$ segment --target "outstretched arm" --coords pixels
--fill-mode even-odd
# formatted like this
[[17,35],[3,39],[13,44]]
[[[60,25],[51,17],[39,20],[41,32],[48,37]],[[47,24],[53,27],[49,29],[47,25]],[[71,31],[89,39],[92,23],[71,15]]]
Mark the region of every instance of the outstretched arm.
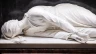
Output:
[[[76,40],[78,42],[82,43],[86,43],[86,42],[83,38],[78,36],[78,35],[70,33],[64,31],[58,30],[51,30],[41,31],[37,31],[40,29],[44,29],[39,27],[40,28],[32,28],[34,27],[30,28],[24,31],[24,34],[27,36],[32,36],[37,37],[35,36],[40,37],[53,37],[54,38],[68,40],[70,38]],[[35,30],[35,31],[34,32],[34,30]],[[36,31],[38,32],[35,32]]]

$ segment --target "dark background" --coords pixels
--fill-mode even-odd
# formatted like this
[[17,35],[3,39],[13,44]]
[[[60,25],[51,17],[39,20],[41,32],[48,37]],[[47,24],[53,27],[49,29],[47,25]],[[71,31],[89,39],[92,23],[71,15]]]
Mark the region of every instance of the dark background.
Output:
[[[4,22],[8,21],[8,20],[11,20],[11,19],[18,19],[18,20],[21,20],[23,16],[24,13],[27,12],[29,8],[30,8],[37,5],[52,5],[52,6],[58,4],[58,3],[64,3],[65,2],[65,3],[68,2],[68,3],[73,3],[73,4],[76,4],[84,7],[92,11],[93,13],[96,13],[96,10],[94,8],[96,8],[96,3],[95,0],[0,0],[0,29]],[[73,2],[73,1],[78,1],[78,2]],[[81,3],[78,3],[78,2],[81,2]],[[0,35],[1,35],[1,32],[0,32]],[[86,5],[86,4],[88,4]],[[84,4],[83,3],[84,3]],[[88,5],[88,6],[87,5]]]
[[[94,13],[96,14],[96,9],[95,11],[96,5],[96,4],[95,0],[0,0],[0,29],[4,22],[5,22],[12,19],[16,19],[21,20],[23,16],[24,13],[28,11],[28,9],[34,6],[39,5],[55,5],[59,3],[62,3],[67,2],[79,5],[84,7],[90,10]],[[27,52],[33,53],[31,52],[35,53],[39,53],[43,54],[40,52],[44,52],[47,53],[45,52],[51,53],[49,52],[53,53],[64,52],[61,54],[65,53],[69,53],[68,54],[72,53],[73,54],[78,54],[76,53],[81,54],[83,53],[88,54],[92,54],[90,53],[96,54],[96,49],[92,48],[91,50],[90,48],[88,49],[89,48],[83,49],[85,48],[81,49],[83,48],[79,49],[81,48],[77,49],[74,49],[76,48],[72,49],[68,48],[67,50],[67,48],[61,49],[52,49],[54,50],[50,49],[20,49],[16,48],[18,49],[0,49],[0,54],[1,52],[8,53],[12,53],[13,52],[18,53],[16,52],[24,54],[22,53],[29,53]],[[0,30],[0,34],[1,36],[1,32]],[[77,2],[72,2],[75,1]]]

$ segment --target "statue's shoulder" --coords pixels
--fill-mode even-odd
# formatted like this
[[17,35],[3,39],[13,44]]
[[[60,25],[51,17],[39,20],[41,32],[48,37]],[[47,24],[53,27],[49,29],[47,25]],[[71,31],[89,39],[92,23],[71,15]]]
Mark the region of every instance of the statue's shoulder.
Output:
[[47,10],[45,11],[52,9],[54,7],[52,6],[45,6],[41,5],[43,6],[35,6],[28,10],[28,11],[32,12],[37,11],[44,11]]
[[35,11],[38,11],[43,10],[42,6],[35,6],[31,8],[30,8],[27,13],[31,13]]

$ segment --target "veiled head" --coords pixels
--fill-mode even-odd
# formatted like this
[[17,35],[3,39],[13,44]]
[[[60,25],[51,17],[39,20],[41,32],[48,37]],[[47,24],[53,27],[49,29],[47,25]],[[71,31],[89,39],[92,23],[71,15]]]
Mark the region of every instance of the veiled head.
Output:
[[2,34],[6,39],[15,37],[17,35],[21,33],[22,31],[20,27],[19,22],[18,20],[10,20],[6,22],[5,22],[1,29]]

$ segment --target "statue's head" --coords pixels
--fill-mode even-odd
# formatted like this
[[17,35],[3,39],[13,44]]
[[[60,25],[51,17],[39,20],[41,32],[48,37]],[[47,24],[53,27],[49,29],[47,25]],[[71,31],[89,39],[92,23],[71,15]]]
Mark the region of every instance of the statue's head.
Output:
[[22,32],[22,29],[20,28],[20,24],[18,20],[10,20],[6,22],[5,22],[1,29],[2,35],[7,39],[8,39],[12,38],[16,36]]

